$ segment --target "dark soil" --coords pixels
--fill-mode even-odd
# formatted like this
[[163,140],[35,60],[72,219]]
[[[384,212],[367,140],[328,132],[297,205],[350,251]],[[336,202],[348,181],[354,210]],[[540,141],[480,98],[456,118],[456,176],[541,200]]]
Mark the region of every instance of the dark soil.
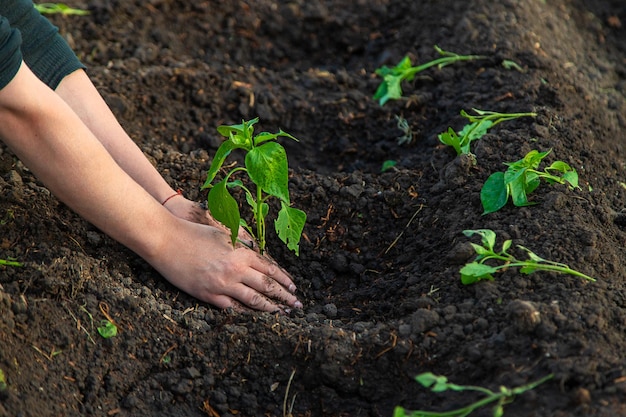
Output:
[[[504,409],[507,416],[626,416],[626,269],[626,166],[626,8],[621,0],[490,1],[313,0],[267,1],[98,0],[71,5],[91,9],[89,17],[51,17],[88,67],[90,75],[127,130],[172,185],[199,202],[206,198],[200,187],[220,139],[214,127],[260,116],[259,128],[275,132],[279,127],[299,138],[301,143],[285,143],[290,161],[292,202],[309,214],[299,258],[270,235],[271,254],[295,276],[305,309],[290,316],[241,314],[215,309],[177,290],[137,256],[65,208],[6,148],[0,156],[1,258],[17,257],[25,267],[0,269],[0,364],[8,386],[0,392],[0,416],[284,416],[380,416],[391,416],[397,404],[410,409],[447,410],[481,398],[471,393],[432,394],[414,381],[414,375],[428,371],[446,376],[453,382],[487,387],[518,386],[554,373],[554,379],[522,395]],[[548,159],[569,162],[579,172],[581,189],[544,184],[531,195],[536,205],[520,208],[509,205],[494,214],[481,216],[480,188],[488,176],[533,150],[553,150]],[[524,276],[515,267],[498,274],[495,281],[464,286],[458,270],[474,256],[463,229],[494,229],[499,245],[506,239],[596,278],[597,282],[542,272]],[[404,98],[381,106],[371,98],[381,79],[373,71],[382,65],[394,65],[406,54],[419,64],[436,58],[435,44],[448,51],[487,55],[488,59],[429,69],[404,86]],[[539,116],[501,123],[473,146],[474,166],[437,141],[437,133],[465,125],[459,111],[474,108],[505,112],[536,111]],[[104,340],[95,330],[107,309],[121,329],[119,336]],[[396,116],[406,118],[413,133],[412,142],[400,144]],[[503,68],[504,59],[518,63],[524,72]],[[398,162],[392,170],[380,173],[386,159]]]

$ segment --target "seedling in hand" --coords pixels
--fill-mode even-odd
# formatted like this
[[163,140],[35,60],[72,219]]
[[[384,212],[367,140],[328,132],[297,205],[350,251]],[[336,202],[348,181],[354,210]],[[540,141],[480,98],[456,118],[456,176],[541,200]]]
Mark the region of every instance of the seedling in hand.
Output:
[[68,6],[62,3],[43,3],[34,5],[34,8],[42,14],[52,14],[75,15],[88,15],[90,11],[80,9],[76,9]]
[[[476,230],[464,230],[463,234],[468,237],[476,234],[480,236],[482,245],[471,243],[477,255],[473,262],[466,264],[460,271],[462,283],[466,285],[475,283],[484,280],[494,280],[493,274],[505,269],[515,267],[519,267],[522,274],[530,274],[536,271],[548,271],[572,275],[583,278],[590,281],[596,281],[595,279],[577,271],[571,269],[565,264],[543,259],[528,249],[518,244],[518,248],[526,252],[529,258],[528,260],[520,260],[516,258],[511,254],[507,252],[511,248],[512,240],[507,240],[503,243],[501,251],[496,252],[494,248],[496,239],[496,233],[489,229],[480,229]],[[490,260],[496,261],[500,264],[493,266],[485,263]]]
[[465,110],[461,110],[461,115],[469,120],[469,124],[465,125],[461,131],[457,132],[451,127],[445,132],[438,135],[440,142],[451,147],[456,151],[457,155],[466,154],[470,154],[470,143],[483,137],[490,128],[502,122],[523,117],[535,117],[536,113],[531,112],[521,113],[503,113],[473,109],[477,116],[468,114]]
[[528,200],[528,194],[532,193],[540,184],[542,178],[549,184],[567,184],[571,190],[578,187],[578,176],[576,170],[563,161],[556,161],[542,171],[537,170],[541,162],[551,151],[541,152],[532,149],[522,160],[511,163],[505,163],[508,167],[506,171],[493,173],[486,181],[481,190],[481,201],[485,214],[492,213],[505,206],[510,196],[515,206],[526,206],[536,204]]
[[465,391],[473,391],[481,393],[485,395],[485,397],[464,407],[449,411],[442,412],[428,411],[414,411],[407,413],[407,411],[401,407],[395,407],[393,417],[463,417],[467,416],[474,411],[491,403],[496,403],[493,409],[493,417],[502,417],[504,414],[504,406],[512,402],[516,396],[531,390],[553,378],[553,373],[534,382],[515,388],[509,388],[501,385],[499,391],[493,391],[484,387],[467,385],[458,385],[448,382],[446,377],[433,374],[429,372],[415,376],[416,381],[426,388],[430,388],[432,392],[438,393],[443,392],[448,390],[460,392]]
[[381,106],[385,104],[388,100],[402,98],[401,82],[406,81],[412,81],[417,73],[421,72],[431,67],[436,66],[440,69],[455,62],[482,59],[487,57],[476,55],[459,55],[455,53],[445,51],[434,45],[435,50],[443,57],[441,57],[418,66],[413,66],[409,57],[404,57],[395,67],[391,68],[384,66],[376,70],[375,73],[384,79],[377,89],[373,97],[374,100],[378,100]]
[[[236,243],[239,229],[241,225],[257,239],[262,254],[266,248],[266,217],[269,211],[268,198],[275,197],[280,201],[281,207],[275,222],[275,229],[280,239],[298,255],[299,251],[299,243],[307,215],[303,211],[291,207],[288,186],[288,165],[285,149],[275,139],[285,137],[298,141],[295,137],[281,130],[277,133],[264,132],[254,135],[254,125],[260,120],[256,118],[238,125],[218,126],[218,132],[228,139],[220,145],[213,160],[202,189],[209,188],[208,199],[208,207],[214,218],[226,226],[231,232],[231,240],[234,247]],[[235,149],[242,149],[246,152],[245,159],[245,167],[237,166],[229,171],[223,180],[212,185],[214,178],[228,156]],[[256,234],[241,217],[238,204],[227,189],[238,187],[245,192],[247,204],[251,207],[256,227]],[[239,180],[230,181],[231,176],[239,172],[245,172],[257,189],[251,190]]]

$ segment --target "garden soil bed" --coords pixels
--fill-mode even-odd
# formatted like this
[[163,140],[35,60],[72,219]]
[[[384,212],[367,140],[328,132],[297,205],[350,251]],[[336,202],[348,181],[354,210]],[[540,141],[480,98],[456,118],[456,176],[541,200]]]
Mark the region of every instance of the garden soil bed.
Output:
[[[417,374],[430,371],[454,382],[491,388],[520,386],[553,373],[554,378],[505,406],[506,416],[614,416],[626,414],[626,211],[626,134],[626,6],[616,0],[492,1],[313,0],[267,1],[98,0],[70,5],[91,9],[90,16],[50,17],[86,64],[90,75],[124,126],[171,184],[199,202],[207,197],[200,187],[220,140],[215,127],[260,116],[259,128],[274,132],[280,127],[301,140],[287,144],[293,205],[309,213],[299,258],[284,248],[272,233],[269,244],[272,256],[294,275],[305,308],[286,317],[264,313],[242,314],[216,309],[177,290],[137,256],[99,231],[62,205],[6,148],[0,156],[0,258],[17,258],[25,267],[0,269],[0,365],[8,386],[0,392],[0,416],[391,416],[397,404],[409,409],[448,410],[481,398],[473,393],[431,393],[413,380]],[[533,207],[507,207],[483,216],[479,193],[486,177],[532,150],[552,150],[547,161],[564,160],[579,172],[580,188],[543,184],[532,195]],[[491,229],[497,233],[498,249],[505,239],[530,249],[542,257],[563,263],[597,279],[595,283],[571,276],[540,272],[525,276],[516,267],[497,274],[496,279],[468,286],[461,283],[459,269],[474,257],[466,229]],[[382,65],[393,66],[407,54],[418,64],[437,58],[435,44],[448,51],[484,55],[488,58],[427,70],[403,85],[404,98],[381,105],[371,98],[381,79],[374,71]],[[465,125],[459,111],[474,108],[504,112],[536,111],[537,116],[501,123],[472,145],[475,165],[439,142],[436,134]],[[106,311],[120,326],[119,336],[106,340],[95,331]],[[412,138],[402,142],[396,116],[407,120]],[[381,173],[384,161],[396,161],[395,167]],[[514,61],[520,68],[504,68],[503,60]],[[492,415],[489,407],[475,415]]]

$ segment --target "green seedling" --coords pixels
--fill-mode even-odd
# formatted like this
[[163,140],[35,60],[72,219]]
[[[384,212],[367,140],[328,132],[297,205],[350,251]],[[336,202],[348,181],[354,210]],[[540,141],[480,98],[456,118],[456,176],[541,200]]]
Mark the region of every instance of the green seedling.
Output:
[[576,170],[563,161],[556,161],[542,171],[537,170],[541,162],[551,151],[539,152],[533,149],[521,160],[511,163],[505,163],[508,167],[505,172],[498,172],[491,174],[482,187],[480,196],[482,205],[484,210],[483,214],[495,212],[505,206],[510,197],[516,207],[525,206],[536,204],[528,200],[528,194],[532,193],[539,186],[542,179],[549,184],[567,184],[571,190],[578,187],[578,176]]
[[398,137],[397,141],[399,145],[405,144],[409,144],[413,142],[414,136],[414,132],[412,131],[408,122],[405,118],[395,115],[397,123],[397,128],[403,132],[403,135]]
[[377,89],[373,97],[374,100],[378,100],[381,106],[391,99],[398,99],[402,97],[402,92],[401,83],[404,81],[412,81],[416,74],[434,66],[436,66],[440,69],[450,64],[461,61],[466,61],[486,58],[487,57],[476,55],[459,55],[455,53],[445,51],[435,45],[434,48],[442,57],[430,61],[418,66],[413,66],[409,57],[404,57],[396,66],[392,68],[385,66],[379,68],[374,72],[383,78],[383,80]]
[[[254,125],[260,120],[256,118],[238,125],[218,126],[218,132],[228,139],[220,145],[212,162],[202,189],[210,188],[207,199],[209,209],[214,218],[226,226],[231,232],[231,240],[234,247],[236,243],[239,229],[241,225],[257,239],[261,253],[265,252],[266,240],[266,217],[269,210],[268,199],[275,196],[280,202],[281,206],[274,224],[279,238],[298,255],[299,251],[299,243],[307,215],[303,211],[291,207],[288,186],[288,166],[286,152],[282,145],[275,141],[278,137],[285,137],[298,141],[295,137],[281,130],[277,133],[264,132],[254,135]],[[237,166],[229,171],[223,180],[212,185],[214,178],[228,156],[235,149],[245,150],[245,167]],[[256,234],[241,217],[238,204],[227,189],[240,187],[245,193],[246,201],[251,208],[256,226]],[[231,176],[238,172],[245,172],[257,189],[252,190],[245,186],[241,180],[230,181]]]
[[90,11],[70,7],[65,4],[61,3],[43,3],[34,5],[34,8],[42,14],[51,14],[74,15],[88,15]]
[[493,409],[493,417],[502,417],[504,414],[504,406],[514,401],[515,397],[535,388],[553,378],[553,374],[550,374],[534,382],[515,388],[509,388],[504,386],[500,386],[499,391],[493,391],[484,387],[468,385],[459,385],[448,382],[446,377],[433,374],[429,372],[415,376],[416,381],[426,388],[430,388],[431,392],[438,393],[449,390],[458,392],[469,391],[480,392],[485,397],[464,407],[445,412],[425,411],[414,411],[408,412],[401,407],[395,407],[393,417],[463,417],[467,416],[476,410],[495,402]]
[[393,160],[388,160],[384,161],[381,167],[381,172],[385,172],[391,169],[395,166],[397,165],[397,161]]
[[7,384],[5,375],[3,370],[1,368],[0,370],[0,392],[6,390],[7,388]]
[[6,260],[0,259],[0,265],[5,266],[18,267],[22,267],[23,265],[22,263],[14,260],[15,259]]
[[461,116],[467,118],[469,123],[465,125],[461,131],[457,132],[451,127],[446,131],[438,135],[440,142],[451,147],[456,151],[457,155],[466,154],[470,154],[470,146],[472,142],[481,138],[486,134],[489,129],[502,122],[524,117],[535,117],[536,113],[532,112],[518,113],[503,113],[481,110],[473,108],[472,110],[478,115],[470,115],[465,110],[461,110]]
[[[494,280],[493,274],[506,269],[515,267],[519,267],[522,274],[530,274],[536,271],[548,271],[572,275],[583,278],[590,281],[596,281],[595,279],[570,268],[565,264],[547,260],[540,257],[530,250],[518,244],[517,247],[527,253],[529,260],[520,260],[508,252],[513,241],[507,240],[503,243],[501,251],[496,252],[494,248],[496,240],[496,236],[495,232],[489,229],[479,229],[477,230],[464,230],[463,234],[468,237],[476,234],[480,236],[482,245],[470,243],[477,254],[476,258],[472,262],[465,265],[460,271],[462,283],[466,285],[472,284],[484,280]],[[491,260],[499,262],[500,264],[493,266],[486,263]]]
[[102,325],[97,328],[98,333],[104,338],[107,339],[117,336],[118,332],[118,329],[116,325],[112,322],[108,320],[101,320],[101,324]]

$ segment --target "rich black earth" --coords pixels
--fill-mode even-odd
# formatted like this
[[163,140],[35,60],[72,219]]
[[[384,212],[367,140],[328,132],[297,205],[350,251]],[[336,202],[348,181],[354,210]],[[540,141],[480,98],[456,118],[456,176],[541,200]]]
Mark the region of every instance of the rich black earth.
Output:
[[[0,268],[0,366],[7,381],[0,393],[0,416],[391,416],[397,404],[410,409],[449,410],[480,398],[473,393],[431,393],[412,379],[423,371],[447,376],[454,383],[488,387],[519,386],[553,373],[554,378],[505,406],[505,416],[616,416],[626,414],[626,365],[624,358],[626,315],[626,173],[624,159],[626,110],[626,7],[618,0],[493,1],[260,1],[98,0],[69,5],[90,9],[90,16],[50,17],[89,68],[89,74],[122,123],[171,184],[199,202],[207,196],[199,189],[220,139],[214,127],[259,116],[261,130],[283,129],[299,138],[301,143],[284,143],[289,153],[292,202],[309,214],[299,258],[270,236],[271,255],[295,276],[305,308],[291,316],[223,312],[176,290],[142,260],[68,210],[3,146],[0,156],[0,259],[16,258],[26,265]],[[580,189],[544,184],[532,194],[533,206],[520,208],[509,205],[495,213],[481,216],[480,189],[489,175],[532,150],[553,150],[548,159],[565,161],[579,172]],[[494,229],[500,246],[505,239],[596,278],[596,282],[550,273],[523,274],[511,267],[492,280],[465,287],[458,270],[474,256],[463,229]],[[371,98],[381,80],[374,71],[382,65],[394,66],[407,53],[418,64],[438,58],[433,45],[458,53],[486,55],[487,59],[429,69],[403,85],[404,97],[381,106]],[[536,111],[537,116],[501,123],[473,145],[474,165],[439,143],[436,134],[465,125],[459,111],[474,108],[504,112]],[[120,327],[119,336],[105,340],[96,332],[105,308]],[[413,139],[400,144],[396,116],[407,120]],[[502,60],[515,61],[521,70],[503,68]],[[383,173],[380,166],[389,159],[397,166]]]

